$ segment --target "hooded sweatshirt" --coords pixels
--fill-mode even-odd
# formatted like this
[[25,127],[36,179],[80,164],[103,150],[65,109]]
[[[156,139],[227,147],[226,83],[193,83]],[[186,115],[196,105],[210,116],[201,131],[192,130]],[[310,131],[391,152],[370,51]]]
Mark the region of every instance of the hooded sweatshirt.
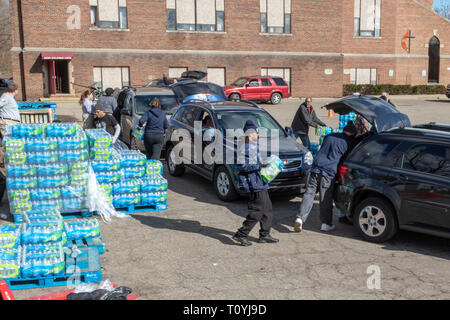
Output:
[[157,108],[152,108],[144,114],[139,121],[139,127],[142,127],[146,123],[144,134],[163,134],[168,127],[168,122],[165,113],[161,109]]

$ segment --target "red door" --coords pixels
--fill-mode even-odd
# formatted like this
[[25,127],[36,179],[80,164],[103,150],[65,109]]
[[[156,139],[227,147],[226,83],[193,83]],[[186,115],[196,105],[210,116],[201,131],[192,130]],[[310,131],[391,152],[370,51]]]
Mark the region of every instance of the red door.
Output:
[[245,92],[245,96],[243,96],[243,99],[254,100],[262,99],[261,98],[261,91],[260,93],[261,88],[260,84],[259,79],[255,78],[251,79],[249,79],[248,83],[244,86],[246,86]]
[[261,91],[260,89],[261,95],[261,99],[264,100],[270,100],[273,89],[273,86],[269,78],[261,78]]
[[49,91],[50,95],[52,94],[56,94],[56,79],[55,64],[55,60],[47,60],[48,65]]

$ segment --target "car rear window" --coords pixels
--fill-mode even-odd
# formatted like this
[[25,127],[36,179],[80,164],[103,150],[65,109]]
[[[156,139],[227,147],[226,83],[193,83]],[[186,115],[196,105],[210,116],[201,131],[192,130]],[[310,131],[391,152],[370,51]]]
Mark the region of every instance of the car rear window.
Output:
[[404,169],[439,175],[446,177],[450,177],[450,147],[437,144],[416,144],[407,150],[404,154],[403,166],[401,167]]
[[347,159],[347,160],[355,162],[362,163],[369,166],[371,165],[388,166],[390,167],[399,166],[401,161],[402,155],[401,151],[396,149],[400,142],[399,140],[385,139],[374,139],[369,141],[363,145],[353,150]]
[[136,114],[142,115],[150,109],[150,103],[153,99],[158,98],[161,104],[161,108],[166,114],[171,115],[177,109],[178,105],[177,98],[173,95],[147,95],[143,96],[138,95],[140,96],[136,96],[135,104],[136,108]]
[[272,78],[275,83],[279,86],[287,86],[287,83],[281,78]]

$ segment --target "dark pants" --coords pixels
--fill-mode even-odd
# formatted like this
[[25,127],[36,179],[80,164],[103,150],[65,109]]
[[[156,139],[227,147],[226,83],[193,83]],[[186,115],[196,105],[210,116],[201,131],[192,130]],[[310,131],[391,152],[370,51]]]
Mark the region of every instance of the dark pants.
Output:
[[144,143],[147,155],[147,159],[155,160],[159,160],[161,156],[161,151],[163,146],[164,140],[164,134],[145,134],[144,137]]
[[300,138],[300,141],[301,139],[303,145],[309,150],[310,150],[310,141],[309,136],[305,134],[295,133],[294,132],[295,138]]
[[272,204],[269,196],[268,189],[260,192],[252,193],[249,195],[248,210],[248,214],[245,221],[243,222],[243,226],[238,230],[236,234],[241,237],[247,237],[255,225],[259,222],[260,224],[260,229],[259,231],[260,237],[264,237],[270,234],[270,231],[272,223]]
[[0,175],[0,203],[2,202],[3,198],[6,188],[6,178],[1,172]]
[[316,193],[319,192],[320,208],[320,218],[321,222],[332,226],[333,201],[334,183],[334,179],[329,178],[317,173],[311,173],[308,180],[306,190],[303,197],[299,213],[297,214],[297,218],[301,218],[302,222],[306,222],[313,205]]

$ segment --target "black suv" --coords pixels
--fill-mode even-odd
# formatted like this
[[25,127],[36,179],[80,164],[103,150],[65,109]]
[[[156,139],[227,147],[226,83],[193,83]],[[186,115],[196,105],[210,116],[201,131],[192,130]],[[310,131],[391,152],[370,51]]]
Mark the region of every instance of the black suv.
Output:
[[[363,238],[372,242],[383,242],[392,238],[399,229],[414,231],[450,238],[450,125],[432,123],[416,126],[400,126],[375,134],[359,143],[342,162],[338,170],[338,183],[335,194],[335,205],[349,217]],[[366,106],[368,101],[363,101]]]
[[[267,128],[274,139],[278,140],[279,156],[284,163],[284,169],[269,185],[270,191],[291,191],[298,194],[304,188],[307,175],[313,160],[312,153],[298,144],[292,136],[292,128],[283,128],[270,114],[253,102],[245,101],[225,101],[225,96],[222,90],[222,101],[214,102],[202,101],[193,99],[185,101],[177,110],[169,121],[169,127],[166,137],[166,159],[170,175],[182,176],[186,167],[213,182],[214,189],[220,200],[231,201],[238,197],[237,186],[238,169],[235,163],[226,163],[226,159],[209,164],[195,162],[195,149],[193,145],[186,147],[193,148],[189,159],[183,154],[183,164],[176,164],[174,147],[180,143],[186,143],[184,139],[172,141],[172,137],[176,129],[183,129],[190,134],[190,141],[194,141],[196,135],[202,134],[202,132],[196,133],[194,121],[201,121],[208,116],[212,119],[214,129],[221,131],[223,136],[224,156],[228,153],[236,155],[237,141],[226,137],[226,129],[243,129],[246,120],[250,119],[260,128]],[[174,88],[175,93],[179,91],[184,88],[185,95],[196,96],[187,84],[178,89]],[[263,155],[265,150],[269,156],[272,149],[270,139],[266,146],[260,147]],[[203,142],[202,151],[207,147],[208,143]],[[194,87],[199,90],[199,86]]]

